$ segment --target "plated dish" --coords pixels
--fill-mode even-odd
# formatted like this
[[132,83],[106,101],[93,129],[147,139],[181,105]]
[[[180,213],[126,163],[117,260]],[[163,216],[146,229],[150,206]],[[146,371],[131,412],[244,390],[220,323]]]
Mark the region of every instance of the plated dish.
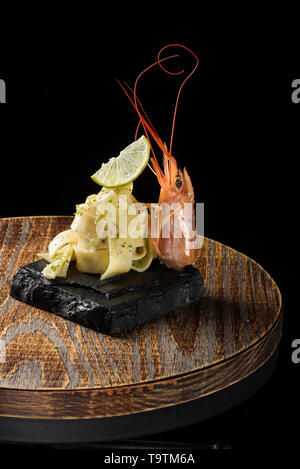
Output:
[[[181,170],[172,152],[175,122],[179,99],[183,86],[198,66],[198,57],[184,45],[172,44],[161,49],[156,61],[139,74],[132,88],[125,82],[118,82],[137,114],[138,120],[134,141],[121,151],[119,155],[108,160],[91,176],[94,182],[101,187],[100,191],[87,196],[86,200],[76,206],[76,213],[69,229],[59,233],[49,242],[48,251],[38,254],[46,263],[39,263],[37,268],[22,270],[22,275],[35,276],[37,282],[47,288],[43,280],[36,277],[39,272],[48,282],[58,285],[57,279],[68,279],[71,263],[74,262],[77,271],[83,274],[99,276],[97,289],[101,292],[101,283],[116,278],[119,286],[123,275],[128,286],[128,273],[135,272],[143,274],[151,267],[154,260],[165,268],[177,271],[179,277],[182,270],[194,266],[199,255],[200,239],[196,232],[194,191],[191,179],[186,169]],[[168,48],[180,49],[191,55],[194,63],[192,71],[182,81],[176,98],[169,146],[162,140],[145,111],[137,94],[137,85],[143,74],[153,67],[158,67],[168,74],[183,74],[183,70],[176,73],[167,71],[166,62],[177,58],[178,54],[161,57]],[[160,192],[158,197],[154,195],[154,203],[145,203],[134,198],[134,182],[148,167],[160,183]],[[168,301],[174,307],[195,301],[198,297],[195,293],[195,277],[199,277],[199,296],[203,285],[198,271],[192,276],[193,294],[177,295],[180,300],[178,304]],[[22,295],[21,279],[19,274],[18,287],[12,288],[12,293],[16,298],[29,302],[30,294]],[[129,291],[139,291],[139,281],[135,275]],[[85,288],[94,281],[84,276]],[[159,271],[156,288],[162,288]],[[153,317],[150,310],[148,320],[157,317],[157,308],[153,307],[156,311]],[[169,310],[166,304],[160,313],[163,314]],[[176,285],[176,275],[166,275],[173,278]],[[184,287],[188,291],[188,279]],[[136,309],[136,304],[133,300],[132,307]],[[40,306],[40,302],[36,299],[36,305]],[[50,304],[48,310],[54,311]],[[158,151],[162,156],[158,158]],[[157,271],[155,266],[152,271]],[[154,298],[157,292],[153,292]]]

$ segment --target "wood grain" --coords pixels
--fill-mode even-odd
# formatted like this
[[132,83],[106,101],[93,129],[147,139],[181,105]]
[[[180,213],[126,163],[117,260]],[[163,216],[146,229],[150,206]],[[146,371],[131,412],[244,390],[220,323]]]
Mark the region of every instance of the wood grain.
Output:
[[70,227],[72,217],[21,217],[0,219],[0,339],[4,345],[5,360],[0,360],[0,415],[40,418],[85,418],[109,416],[143,411],[187,401],[212,393],[244,378],[256,370],[272,355],[280,339],[282,324],[282,304],[280,292],[274,281],[262,267],[244,255],[215,241],[205,238],[197,266],[200,270],[205,284],[206,294],[199,302],[171,313],[125,334],[112,337],[101,334],[15,300],[9,296],[10,281],[19,267],[37,259],[37,253],[46,250],[51,239],[59,232]]

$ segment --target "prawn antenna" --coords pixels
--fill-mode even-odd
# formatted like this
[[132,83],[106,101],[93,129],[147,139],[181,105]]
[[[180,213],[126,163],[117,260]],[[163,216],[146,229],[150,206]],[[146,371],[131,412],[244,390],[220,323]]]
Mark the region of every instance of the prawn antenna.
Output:
[[197,68],[199,63],[199,60],[196,54],[187,47],[183,45],[179,44],[170,44],[165,46],[159,51],[158,56],[158,63],[162,70],[171,75],[179,75],[184,73],[184,68],[178,72],[172,72],[168,70],[162,65],[160,57],[162,52],[167,49],[171,47],[180,47],[192,54],[196,61],[194,68],[192,70],[186,77],[182,82],[180,86],[176,97],[175,106],[173,114],[172,127],[170,141],[169,150],[172,154],[172,148],[174,133],[175,124],[179,100],[183,87],[188,80],[193,74]]
[[[163,153],[164,157],[164,167],[169,168],[168,160],[174,160],[172,152],[175,124],[179,100],[183,86],[195,71],[199,62],[198,58],[195,53],[185,46],[178,44],[169,44],[160,49],[156,61],[147,67],[138,75],[132,88],[124,81],[116,80],[130,101],[138,115],[139,119],[135,133],[135,138],[136,140],[141,124],[150,143],[151,150],[153,157],[151,161],[153,169],[151,168],[158,178],[161,183],[164,184],[166,176],[162,170],[157,160],[149,134],[152,135],[151,136]],[[164,62],[171,59],[180,56],[177,54],[171,55],[167,57],[161,58],[161,53],[171,47],[180,47],[186,50],[196,58],[196,64],[192,70],[181,83],[177,93],[173,115],[169,151],[166,146],[155,129],[150,119],[144,109],[137,95],[137,85],[142,76],[150,69],[158,65],[165,72],[170,75],[179,75],[184,73],[184,69],[180,70],[176,72],[172,72],[166,68]]]

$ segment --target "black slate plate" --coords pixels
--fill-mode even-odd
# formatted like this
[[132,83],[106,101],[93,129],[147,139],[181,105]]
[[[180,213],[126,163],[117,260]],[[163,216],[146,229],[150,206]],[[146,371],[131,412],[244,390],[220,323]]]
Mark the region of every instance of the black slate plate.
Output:
[[47,264],[46,260],[40,260],[22,267],[18,270],[13,279],[10,292],[11,296],[16,299],[41,309],[60,315],[64,318],[98,331],[109,334],[121,333],[126,331],[160,316],[198,300],[204,292],[203,282],[199,271],[190,265],[179,271],[169,269],[158,261],[154,261],[148,270],[142,273],[131,271],[125,274],[101,281],[99,275],[87,274],[77,271],[75,263],[71,264],[66,278],[47,279],[40,273]]

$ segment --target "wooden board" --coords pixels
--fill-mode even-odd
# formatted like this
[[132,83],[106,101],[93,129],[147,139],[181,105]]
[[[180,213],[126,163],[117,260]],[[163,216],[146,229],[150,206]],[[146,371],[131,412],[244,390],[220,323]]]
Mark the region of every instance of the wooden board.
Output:
[[194,400],[221,390],[246,378],[266,363],[276,349],[280,339],[282,324],[282,304],[280,292],[274,281],[262,267],[244,255],[215,241],[205,238],[198,264],[206,289],[205,297],[187,308],[170,313],[166,317],[153,321],[130,332],[116,337],[101,334],[15,300],[9,296],[10,281],[19,267],[37,259],[37,253],[46,250],[51,239],[59,232],[70,227],[71,217],[45,217],[41,216],[0,219],[0,346],[0,416],[39,419],[89,419],[119,416],[162,408]]

